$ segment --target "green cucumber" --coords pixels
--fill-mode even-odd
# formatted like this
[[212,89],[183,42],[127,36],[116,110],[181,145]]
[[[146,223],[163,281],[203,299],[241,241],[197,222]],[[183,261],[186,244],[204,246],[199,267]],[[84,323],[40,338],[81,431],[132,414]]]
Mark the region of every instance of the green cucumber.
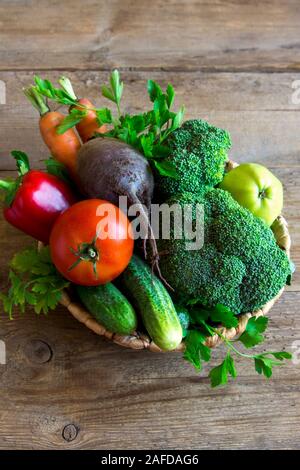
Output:
[[182,337],[182,329],[172,300],[168,292],[161,282],[151,271],[150,267],[134,254],[128,266],[122,275],[121,280],[128,296],[131,300],[137,311],[141,315],[145,328],[155,344],[163,350],[167,351],[175,349],[181,343]]
[[106,283],[108,284],[88,287],[84,286],[76,286],[77,292],[82,303],[98,322],[111,332],[123,335],[131,334],[137,328],[137,319],[136,314],[132,306],[123,294],[111,283]]

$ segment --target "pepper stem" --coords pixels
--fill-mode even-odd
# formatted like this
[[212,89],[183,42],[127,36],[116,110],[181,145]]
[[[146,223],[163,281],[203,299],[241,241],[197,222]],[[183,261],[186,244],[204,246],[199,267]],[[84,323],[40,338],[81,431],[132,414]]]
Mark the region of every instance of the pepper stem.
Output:
[[10,190],[14,184],[14,183],[15,182],[11,181],[0,180],[0,188],[6,191]]

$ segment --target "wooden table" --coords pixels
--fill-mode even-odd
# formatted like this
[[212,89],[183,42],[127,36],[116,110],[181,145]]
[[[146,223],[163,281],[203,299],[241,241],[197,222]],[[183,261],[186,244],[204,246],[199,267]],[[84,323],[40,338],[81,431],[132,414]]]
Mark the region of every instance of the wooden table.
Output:
[[[177,91],[177,103],[185,103],[188,117],[201,117],[229,130],[233,140],[231,158],[240,161],[260,162],[268,166],[283,182],[285,191],[285,215],[288,219],[293,242],[292,256],[297,266],[300,260],[300,220],[299,209],[300,149],[299,130],[300,104],[293,87],[300,85],[300,51],[299,37],[300,5],[298,0],[281,1],[161,0],[123,0],[12,1],[0,0],[0,78],[6,85],[6,104],[0,104],[0,177],[14,175],[14,163],[9,155],[10,149],[22,149],[29,154],[35,167],[41,167],[48,153],[39,136],[37,115],[22,94],[22,87],[30,83],[35,73],[54,80],[64,73],[70,77],[79,95],[87,95],[101,106],[100,87],[113,67],[118,67],[126,86],[124,101],[126,109],[139,112],[146,106],[145,81],[150,77],[165,85],[171,81]],[[257,375],[248,363],[238,361],[239,379],[225,388],[210,390],[206,367],[200,376],[176,354],[155,354],[125,350],[106,342],[78,324],[62,307],[47,317],[38,317],[30,310],[10,321],[1,313],[0,338],[6,342],[7,365],[0,365],[0,448],[102,449],[235,448],[300,448],[300,365],[290,364],[275,371],[274,377],[269,382]],[[294,341],[300,341],[300,276],[298,268],[293,283],[272,311],[265,347],[272,350],[283,348],[292,351]],[[0,225],[1,286],[5,286],[9,259],[15,251],[31,244],[31,240],[7,225],[1,216]],[[214,352],[215,363],[221,359],[223,352],[222,348]]]

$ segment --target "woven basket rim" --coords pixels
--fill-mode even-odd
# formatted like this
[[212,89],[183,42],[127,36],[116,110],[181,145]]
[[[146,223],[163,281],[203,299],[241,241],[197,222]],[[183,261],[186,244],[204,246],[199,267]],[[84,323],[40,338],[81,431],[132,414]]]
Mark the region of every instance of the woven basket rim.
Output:
[[[95,320],[92,316],[80,303],[72,301],[68,292],[64,289],[60,302],[70,312],[72,316],[91,330],[98,335],[104,337],[118,345],[129,349],[140,350],[146,349],[152,352],[163,352],[150,338],[147,334],[136,331],[130,335],[120,335],[109,331],[102,325]],[[248,321],[252,317],[259,317],[267,314],[284,291],[284,286],[278,294],[261,308],[259,310],[239,315],[239,322],[237,327],[228,329],[223,327],[219,327],[219,331],[226,339],[231,340],[239,336],[245,331]],[[290,257],[290,251],[291,241],[288,229],[288,224],[284,217],[280,215],[273,224],[273,230],[278,246],[286,252],[288,257]],[[206,345],[211,348],[215,347],[223,341],[218,334],[207,338]],[[225,170],[229,171],[239,165],[232,160],[228,160]],[[180,351],[184,350],[184,341],[174,350],[169,352]],[[38,246],[43,246],[40,242]]]

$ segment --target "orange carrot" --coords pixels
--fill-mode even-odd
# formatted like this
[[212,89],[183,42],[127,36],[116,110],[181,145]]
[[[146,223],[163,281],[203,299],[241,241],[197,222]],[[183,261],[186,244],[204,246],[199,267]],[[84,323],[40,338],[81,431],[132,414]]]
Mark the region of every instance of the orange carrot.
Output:
[[89,109],[86,116],[75,126],[81,138],[83,143],[87,142],[91,138],[93,137],[95,133],[104,133],[108,131],[106,125],[99,126],[97,119],[96,113],[93,108],[95,108],[88,98],[82,98],[77,101],[80,106],[75,106],[74,109],[82,110],[84,106]]
[[59,112],[50,110],[42,96],[38,92],[34,86],[24,89],[24,92],[27,97],[40,114],[40,120],[39,125],[41,134],[44,141],[54,158],[66,167],[73,178],[76,177],[77,169],[77,155],[81,145],[80,141],[76,133],[73,129],[69,129],[62,134],[57,134],[57,128],[65,118],[65,115]]
[[64,90],[73,100],[77,101],[78,105],[71,106],[70,110],[75,109],[82,111],[86,108],[87,112],[86,116],[75,126],[80,136],[83,143],[87,142],[87,141],[93,137],[95,133],[103,133],[107,132],[107,125],[98,126],[96,111],[94,106],[89,99],[85,98],[78,99],[74,91],[70,80],[66,77],[61,77],[59,81],[60,84]]
[[66,117],[61,113],[52,111],[41,116],[39,125],[41,134],[45,143],[48,147],[53,157],[58,161],[65,165],[73,177],[77,171],[77,155],[81,145],[79,139],[73,129],[69,129],[61,135],[57,135],[57,128]]

